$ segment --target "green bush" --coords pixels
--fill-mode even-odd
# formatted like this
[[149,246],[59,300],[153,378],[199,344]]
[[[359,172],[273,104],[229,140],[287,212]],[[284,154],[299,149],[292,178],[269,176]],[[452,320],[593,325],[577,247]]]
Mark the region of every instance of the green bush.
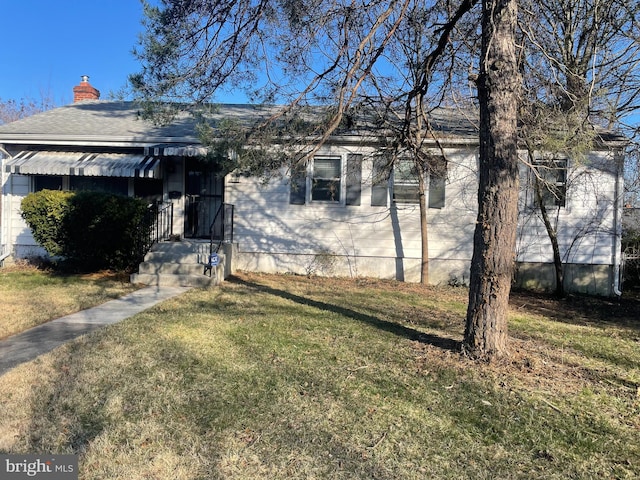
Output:
[[55,190],[41,190],[41,191],[29,194],[21,201],[21,214],[32,231],[33,237],[50,255],[55,257],[62,254],[63,248],[61,242],[63,238],[62,226],[63,220],[68,210],[70,198],[74,195],[72,193]]
[[[143,200],[100,192],[84,191],[74,193],[43,191],[28,195],[23,201],[23,216],[33,231],[35,240],[45,248],[50,255],[63,257],[63,265],[73,270],[88,272],[106,269],[117,270],[129,270],[135,267],[140,260],[138,247],[140,238],[143,233],[140,228],[147,209],[147,203]],[[58,202],[51,200],[52,196]]]
[[62,254],[75,270],[94,271],[102,269],[125,270],[132,268],[138,261],[136,249],[138,242],[139,227],[147,209],[147,205],[144,200],[99,192],[84,191],[76,193],[71,199],[68,212],[63,221],[63,229],[65,236]]

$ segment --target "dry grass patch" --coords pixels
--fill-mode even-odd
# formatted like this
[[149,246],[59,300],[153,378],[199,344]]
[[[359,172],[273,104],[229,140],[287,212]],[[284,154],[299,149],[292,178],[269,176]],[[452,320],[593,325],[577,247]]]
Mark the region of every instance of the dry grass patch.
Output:
[[[359,281],[246,274],[214,290],[195,290],[69,345],[0,377],[0,451],[7,452],[79,453],[81,479],[267,479],[316,478],[339,479],[434,479],[635,478],[640,475],[638,372],[640,353],[635,347],[638,325],[622,322],[565,329],[571,323],[552,320],[519,304],[512,317],[512,357],[484,365],[463,358],[457,349],[462,333],[466,295],[465,289],[425,287],[373,280]],[[614,333],[627,358],[615,361],[607,351],[595,358],[589,354]]]

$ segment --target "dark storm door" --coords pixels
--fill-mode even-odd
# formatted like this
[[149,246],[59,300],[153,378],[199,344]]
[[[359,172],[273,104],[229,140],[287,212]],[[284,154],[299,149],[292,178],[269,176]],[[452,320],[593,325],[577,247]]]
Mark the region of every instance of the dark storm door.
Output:
[[223,201],[224,180],[209,164],[189,159],[187,165],[185,183],[186,183],[185,238],[210,238],[210,229],[216,214]]

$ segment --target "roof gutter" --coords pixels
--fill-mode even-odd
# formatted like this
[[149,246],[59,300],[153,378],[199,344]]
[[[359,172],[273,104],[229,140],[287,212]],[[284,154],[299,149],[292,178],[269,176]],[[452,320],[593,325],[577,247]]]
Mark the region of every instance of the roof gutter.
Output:
[[61,146],[100,146],[143,147],[163,143],[199,143],[199,140],[193,137],[152,137],[130,136],[71,136],[49,135],[15,134],[9,135],[0,135],[0,142],[6,144],[29,145],[43,144]]

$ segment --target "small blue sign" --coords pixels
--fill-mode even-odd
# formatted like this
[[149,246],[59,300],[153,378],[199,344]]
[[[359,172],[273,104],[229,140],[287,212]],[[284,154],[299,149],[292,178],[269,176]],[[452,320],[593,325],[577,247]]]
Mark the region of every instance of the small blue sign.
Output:
[[214,267],[218,265],[219,263],[219,257],[217,253],[213,253],[209,255],[209,261],[208,263],[210,267]]

